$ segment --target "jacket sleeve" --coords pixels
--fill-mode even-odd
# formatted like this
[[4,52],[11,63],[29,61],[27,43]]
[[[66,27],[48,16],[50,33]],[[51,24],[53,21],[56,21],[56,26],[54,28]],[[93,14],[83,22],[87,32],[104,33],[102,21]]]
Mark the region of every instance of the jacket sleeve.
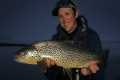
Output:
[[88,42],[89,45],[88,44],[89,49],[89,50],[97,52],[101,52],[102,50],[101,40],[100,39],[98,34],[94,31],[95,32],[90,33],[91,35],[89,37],[89,41],[88,39],[89,44]]

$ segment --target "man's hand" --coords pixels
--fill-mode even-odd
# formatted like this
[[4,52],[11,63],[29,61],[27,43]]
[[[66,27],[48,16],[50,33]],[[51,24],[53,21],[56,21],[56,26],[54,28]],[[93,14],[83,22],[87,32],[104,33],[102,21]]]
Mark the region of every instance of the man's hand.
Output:
[[46,61],[45,62],[48,68],[55,65],[57,63],[53,60],[48,58],[44,60]]
[[95,74],[98,70],[99,72],[99,68],[96,61],[90,61],[89,63],[89,67],[87,68],[83,68],[81,69],[81,73],[85,76],[93,74]]
[[[83,68],[80,70],[81,74],[85,76],[89,75],[94,74],[98,71],[99,71],[99,68],[96,61],[90,61],[89,63],[89,67],[87,68]],[[56,65],[56,62],[54,60],[47,58],[45,58],[45,60],[44,58],[42,62],[45,64],[46,64],[47,68],[51,68],[49,67]]]
[[40,66],[40,70],[44,72],[47,72],[47,68],[48,69],[52,66],[56,65],[55,61],[50,59],[51,58],[45,58],[41,61],[36,63]]

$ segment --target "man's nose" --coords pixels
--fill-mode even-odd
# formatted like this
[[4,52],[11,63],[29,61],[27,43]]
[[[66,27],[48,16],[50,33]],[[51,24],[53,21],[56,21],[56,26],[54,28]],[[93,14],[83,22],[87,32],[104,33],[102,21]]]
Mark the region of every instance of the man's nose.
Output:
[[67,17],[63,17],[63,21],[67,21],[69,19]]

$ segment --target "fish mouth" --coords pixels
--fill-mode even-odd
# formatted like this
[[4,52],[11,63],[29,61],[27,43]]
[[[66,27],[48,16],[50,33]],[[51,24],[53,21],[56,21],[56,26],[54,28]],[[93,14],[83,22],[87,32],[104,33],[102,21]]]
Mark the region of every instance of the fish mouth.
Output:
[[19,63],[25,64],[29,64],[33,65],[37,64],[37,61],[31,57],[26,58],[22,56],[23,57],[17,56],[16,55],[15,61]]
[[21,55],[19,52],[18,55],[17,53],[14,59],[16,62],[24,64],[30,64],[34,65],[37,64],[37,60],[30,56],[25,55]]

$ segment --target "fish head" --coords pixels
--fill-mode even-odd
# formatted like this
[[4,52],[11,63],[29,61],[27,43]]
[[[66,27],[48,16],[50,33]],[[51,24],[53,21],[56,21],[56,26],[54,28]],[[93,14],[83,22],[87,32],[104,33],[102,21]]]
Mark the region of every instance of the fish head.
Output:
[[28,48],[23,48],[16,52],[15,58],[15,62],[16,61],[20,63],[29,64],[37,64],[37,61],[40,60],[40,56],[37,55],[38,53],[36,49],[32,47],[26,47]]

